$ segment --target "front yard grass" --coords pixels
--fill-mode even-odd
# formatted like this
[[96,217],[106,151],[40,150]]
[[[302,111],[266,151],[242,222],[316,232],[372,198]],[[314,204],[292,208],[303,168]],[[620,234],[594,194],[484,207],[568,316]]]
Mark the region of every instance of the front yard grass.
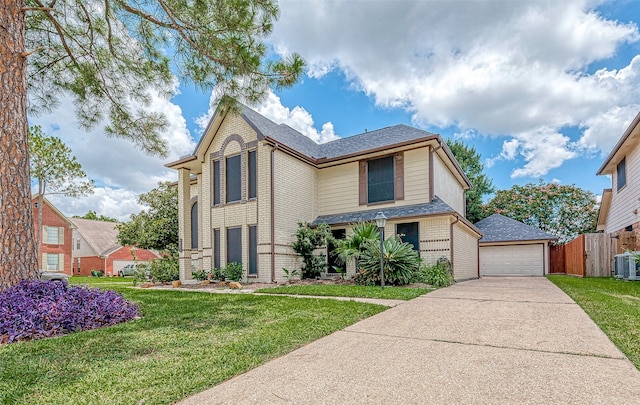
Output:
[[577,278],[569,276],[549,276],[548,278],[572,298],[594,321],[620,350],[633,362],[636,368],[640,369],[640,282],[629,282],[608,278]]
[[108,284],[113,284],[122,286],[125,285],[133,285],[133,278],[131,277],[123,278],[125,277],[101,277],[79,276],[71,276],[69,279],[70,284],[79,285],[83,285],[98,286]]
[[315,285],[293,285],[259,289],[255,291],[259,293],[276,294],[307,295],[314,296],[352,297],[373,298],[386,299],[409,300],[425,294],[435,289],[431,288],[384,287],[384,289],[374,286],[345,285],[339,284],[319,284]]
[[107,328],[71,334],[63,337],[0,346],[0,404],[67,404],[71,403],[94,404],[164,404],[171,403],[206,389],[321,337],[385,310],[382,306],[368,304],[318,299],[303,300],[274,296],[234,295],[193,292],[141,290],[113,287],[122,292],[126,298],[139,304],[143,315],[141,319]]

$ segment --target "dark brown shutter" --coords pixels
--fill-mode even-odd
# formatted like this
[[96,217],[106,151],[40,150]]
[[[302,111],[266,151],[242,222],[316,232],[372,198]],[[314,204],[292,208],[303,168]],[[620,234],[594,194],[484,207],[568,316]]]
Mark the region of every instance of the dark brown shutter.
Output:
[[359,205],[367,205],[367,161],[363,160],[359,162]]
[[403,152],[399,152],[395,154],[395,200],[404,200],[404,156]]

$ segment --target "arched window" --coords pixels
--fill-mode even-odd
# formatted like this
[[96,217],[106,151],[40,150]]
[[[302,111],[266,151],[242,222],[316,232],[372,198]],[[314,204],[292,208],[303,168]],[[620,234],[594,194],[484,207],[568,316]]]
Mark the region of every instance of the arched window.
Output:
[[191,249],[198,249],[198,205],[197,201],[192,204],[191,210]]

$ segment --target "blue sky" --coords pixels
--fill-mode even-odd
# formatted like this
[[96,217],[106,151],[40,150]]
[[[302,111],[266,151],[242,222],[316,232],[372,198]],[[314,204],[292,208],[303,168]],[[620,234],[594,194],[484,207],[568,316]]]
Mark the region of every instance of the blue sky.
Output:
[[[486,172],[499,190],[541,179],[579,186],[598,194],[611,183],[609,178],[594,175],[601,163],[640,108],[640,1],[353,1],[282,1],[280,17],[266,43],[280,56],[295,50],[308,62],[303,80],[290,89],[270,93],[263,103],[252,107],[277,123],[286,123],[315,140],[324,141],[402,123],[463,141],[481,152]],[[179,94],[170,100],[158,99],[153,108],[165,113],[173,124],[166,137],[171,146],[168,160],[147,157],[123,141],[106,139],[99,129],[87,135],[72,127],[73,118],[64,109],[35,121],[67,142],[90,175],[99,185],[94,195],[80,199],[51,198],[67,215],[83,214],[90,209],[123,219],[140,208],[135,201],[138,194],[152,189],[159,180],[178,178],[176,174],[164,168],[162,164],[192,151],[211,112],[211,95],[180,85]]]

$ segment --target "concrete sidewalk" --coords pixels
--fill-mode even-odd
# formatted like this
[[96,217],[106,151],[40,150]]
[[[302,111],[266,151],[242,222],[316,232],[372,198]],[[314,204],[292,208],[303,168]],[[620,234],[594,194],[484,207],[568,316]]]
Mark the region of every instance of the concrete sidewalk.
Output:
[[640,403],[640,373],[571,299],[547,279],[540,278],[487,278],[466,282],[425,295],[362,321],[185,400],[182,404],[341,404],[364,403],[389,404],[629,404]]

